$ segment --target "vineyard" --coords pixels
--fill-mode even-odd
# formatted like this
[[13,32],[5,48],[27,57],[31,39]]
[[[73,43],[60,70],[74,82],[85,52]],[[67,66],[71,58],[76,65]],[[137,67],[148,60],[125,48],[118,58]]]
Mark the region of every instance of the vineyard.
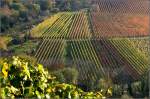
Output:
[[[102,77],[106,77],[108,74],[112,78],[114,82],[122,81],[123,79],[119,77],[120,74],[124,74],[128,77],[130,81],[136,80],[142,77],[142,76],[148,69],[148,56],[145,54],[148,53],[148,38],[145,37],[148,36],[148,16],[146,15],[121,14],[101,13],[82,11],[77,12],[65,12],[59,13],[46,20],[40,24],[36,27],[32,29],[32,33],[33,37],[37,37],[42,39],[42,40],[36,52],[35,56],[38,62],[44,64],[50,68],[55,68],[53,69],[62,68],[65,66],[74,66],[79,72],[80,76],[78,81],[85,81],[89,80],[94,81]],[[141,37],[146,39],[139,39],[133,37]]]
[[150,46],[149,38],[147,37],[143,38],[129,38],[129,41],[134,44],[132,44],[134,48],[135,47],[137,50],[138,48],[138,51],[142,52],[148,59],[149,57],[148,53],[149,55],[149,44]]
[[149,4],[149,0],[93,0],[93,5],[92,10],[98,12],[104,12],[111,13],[109,12],[116,13],[121,13],[136,14],[141,15],[145,14],[143,15],[147,14],[147,16],[150,12]]
[[149,4],[150,4],[149,0],[93,0],[93,4],[91,13],[90,14],[91,18],[90,20],[92,24],[93,28],[94,38],[111,37],[138,37],[148,36],[149,30],[149,19],[150,9]]
[[148,35],[149,27],[149,16],[143,15],[124,14],[107,13],[98,13],[92,12],[91,15],[92,22],[94,33],[94,37],[98,38],[105,37],[131,37],[146,36]]
[[40,36],[44,38],[45,39],[53,39],[57,38],[62,39],[72,39],[87,38],[91,37],[91,36],[88,24],[87,18],[88,18],[86,14],[82,11],[78,12],[68,12],[60,13],[55,15],[49,19],[46,20],[40,24],[36,27],[32,29],[31,34],[32,32],[33,37],[40,37]]

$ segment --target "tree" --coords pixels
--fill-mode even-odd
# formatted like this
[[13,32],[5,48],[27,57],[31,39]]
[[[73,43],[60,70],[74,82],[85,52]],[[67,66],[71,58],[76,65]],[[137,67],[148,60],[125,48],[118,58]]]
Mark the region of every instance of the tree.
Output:
[[23,9],[19,11],[19,17],[25,21],[29,20],[28,19],[28,10],[27,9]]
[[16,10],[21,10],[25,8],[25,6],[21,3],[13,3],[9,6],[13,9]]
[[13,1],[14,0],[1,0],[1,6],[5,6],[5,5],[9,6]]
[[9,22],[10,19],[8,18],[10,17],[1,13],[0,14],[1,18],[0,16],[1,23],[0,28],[1,28],[1,32],[3,32],[10,27],[9,24],[10,21]]
[[56,77],[56,78],[60,78],[58,80],[63,83],[63,82],[72,83],[70,84],[75,84],[77,81],[78,75],[78,71],[74,68],[65,68],[61,70],[59,70],[53,73]]
[[73,1],[69,0],[59,0],[57,1],[56,2],[56,7],[63,11],[64,10],[71,10],[71,2]]
[[40,5],[38,4],[29,4],[27,5],[26,5],[28,9],[29,13],[29,16],[32,16],[34,19],[34,17],[38,17],[38,15],[40,11]]
[[19,3],[21,1],[19,0],[13,0],[14,3]]
[[41,12],[40,11],[40,5],[38,4],[33,4],[33,10],[37,13]]
[[77,81],[78,75],[78,71],[74,68],[64,68],[62,72],[65,78],[65,80],[67,83],[71,83],[75,84]]
[[72,0],[71,5],[71,9],[74,10],[79,10],[81,6],[81,1],[79,0]]
[[38,2],[41,8],[41,10],[49,10],[47,9],[51,8],[52,5],[51,0],[39,0]]
[[10,27],[13,27],[15,25],[19,18],[19,11],[15,10],[12,10],[12,15],[10,17]]

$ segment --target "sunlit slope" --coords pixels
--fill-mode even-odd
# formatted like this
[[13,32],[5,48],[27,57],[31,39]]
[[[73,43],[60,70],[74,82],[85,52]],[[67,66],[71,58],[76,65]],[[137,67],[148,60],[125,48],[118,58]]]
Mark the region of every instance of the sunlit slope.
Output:
[[48,30],[48,29],[55,21],[59,19],[59,18],[62,14],[63,13],[58,13],[60,14],[57,14],[49,18],[44,20],[43,22],[39,24],[31,30],[31,36],[34,37],[39,37]]
[[[135,41],[127,37],[133,37],[132,33],[126,33],[131,35],[127,35],[121,30],[117,29],[114,31],[110,30],[109,26],[115,29],[113,25],[109,25],[109,20],[110,17],[106,18],[102,17],[97,17],[95,18],[88,13],[83,11],[78,12],[67,12],[59,13],[48,19],[43,22],[36,27],[32,29],[34,35],[35,33],[37,37],[42,38],[38,48],[35,55],[39,63],[42,63],[50,68],[62,68],[65,66],[70,66],[74,67],[78,70],[80,75],[79,80],[83,81],[92,80],[97,80],[101,77],[104,77],[110,75],[111,78],[116,81],[121,79],[117,77],[120,73],[124,73],[130,77],[130,80],[136,80],[140,78],[144,73],[148,71],[148,57],[145,53],[146,51],[139,48],[136,44],[136,38],[134,38]],[[93,22],[94,19],[99,18],[96,22],[99,24],[105,24],[103,25],[99,25],[96,30],[102,33],[95,32]],[[114,34],[117,33],[118,31],[120,36]],[[146,40],[146,47],[148,43]],[[102,26],[106,26],[103,29]],[[143,34],[146,32],[140,32]],[[136,35],[139,37],[140,39],[140,35]],[[116,25],[118,24],[120,23],[116,23]],[[120,34],[122,32],[123,35]],[[110,15],[112,14],[107,14]]]
[[82,12],[71,12],[59,13],[50,18],[45,20],[45,21],[41,23],[36,27],[32,29],[31,33],[33,37],[37,37],[54,38],[52,39],[56,38],[60,38],[61,39],[66,38],[70,39],[85,38],[90,38],[91,36],[89,28],[88,23],[87,17],[85,12],[81,11]]
[[90,13],[91,17],[91,21],[90,19],[92,26],[93,32],[93,36],[94,38],[111,37],[139,37],[140,36],[144,37],[149,35],[149,28],[150,30],[149,24],[150,18],[149,20],[149,15],[144,15],[128,14],[127,13],[121,14],[111,13],[101,12],[103,13],[96,12],[92,12]]

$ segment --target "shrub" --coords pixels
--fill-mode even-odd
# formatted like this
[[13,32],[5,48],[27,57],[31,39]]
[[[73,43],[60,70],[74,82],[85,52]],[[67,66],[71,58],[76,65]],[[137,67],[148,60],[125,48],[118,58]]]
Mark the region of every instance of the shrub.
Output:
[[55,77],[56,75],[56,80],[62,83],[66,82],[65,81],[65,78],[63,74],[62,75],[62,71],[58,70],[60,71],[56,71],[52,73]]
[[62,82],[63,83],[64,82],[72,84],[76,84],[78,75],[78,71],[74,68],[70,68],[68,67],[63,69],[62,69],[54,72],[53,75],[55,75],[58,81]]
[[46,93],[45,89],[48,87],[48,83],[53,83],[53,80],[51,80],[55,78],[50,75],[48,75],[48,71],[45,71],[42,65],[38,64],[32,65],[34,64],[31,64],[27,61],[18,57],[13,57],[12,59],[8,60],[4,60],[3,64],[1,64],[1,75],[2,75],[0,79],[1,85],[1,89],[2,97],[31,97],[44,96],[45,92]]
[[1,36],[0,39],[0,50],[7,50],[7,47],[8,43],[13,39],[11,37],[3,36]]
[[105,94],[101,94],[104,92],[85,92],[78,88],[74,85],[62,83],[59,83],[59,82],[55,80],[55,77],[49,74],[47,70],[45,70],[41,64],[32,63],[25,59],[17,57],[13,56],[15,57],[9,59],[5,59],[1,61],[0,62],[0,98],[69,98],[100,98],[104,97]]

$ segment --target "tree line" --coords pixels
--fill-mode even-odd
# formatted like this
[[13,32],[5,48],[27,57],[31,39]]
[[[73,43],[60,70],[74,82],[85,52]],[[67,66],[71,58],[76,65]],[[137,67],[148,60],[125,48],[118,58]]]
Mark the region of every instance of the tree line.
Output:
[[76,11],[84,8],[88,8],[90,4],[90,0],[1,0],[0,15],[1,20],[1,24],[0,26],[1,30],[0,32],[5,32],[7,29],[12,28],[17,24],[22,24],[24,22],[31,22],[36,19],[41,19],[41,17],[46,16],[53,15],[51,14],[56,13],[62,11]]

